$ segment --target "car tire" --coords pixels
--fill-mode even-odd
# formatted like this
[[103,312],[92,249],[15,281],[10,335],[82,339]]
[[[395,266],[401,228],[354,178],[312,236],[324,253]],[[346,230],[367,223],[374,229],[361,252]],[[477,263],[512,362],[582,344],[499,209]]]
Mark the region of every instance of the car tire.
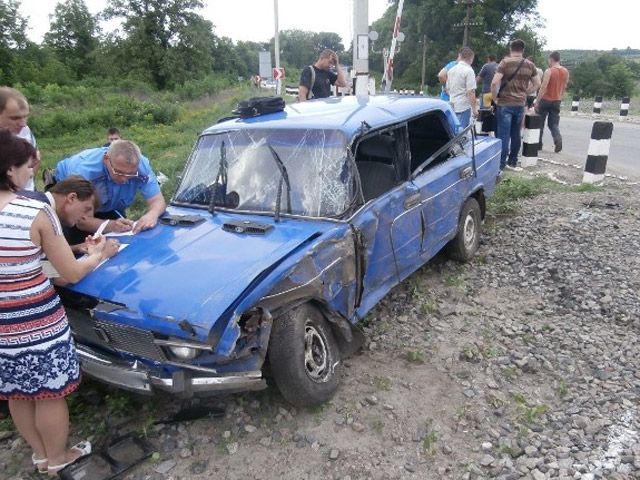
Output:
[[340,356],[339,349],[332,331],[321,312],[311,304],[306,303],[294,308],[274,321],[269,344],[269,363],[271,373],[279,389],[286,400],[297,407],[312,407],[322,404],[333,397],[338,388],[340,379]]
[[467,199],[463,205],[460,216],[456,235],[446,247],[446,253],[449,258],[462,262],[466,262],[472,259],[478,249],[482,225],[481,211],[478,203],[476,199],[472,197]]

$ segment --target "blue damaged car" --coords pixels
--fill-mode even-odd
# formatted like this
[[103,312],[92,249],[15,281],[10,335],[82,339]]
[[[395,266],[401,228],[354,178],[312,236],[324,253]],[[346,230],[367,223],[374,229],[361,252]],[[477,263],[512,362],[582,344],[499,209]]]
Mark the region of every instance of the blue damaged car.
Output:
[[140,393],[168,392],[182,397],[265,388],[265,376],[272,377],[285,399],[297,406],[314,406],[329,400],[339,387],[341,360],[361,346],[364,339],[356,324],[394,287],[443,249],[455,260],[468,261],[478,248],[487,197],[493,192],[499,172],[500,140],[476,135],[469,129],[462,131],[448,103],[423,97],[373,96],[366,100],[348,97],[310,101],[287,106],[284,111],[246,119],[231,118],[204,130],[194,146],[165,216],[156,228],[122,239],[129,246],[80,282],[61,290],[73,329],[84,373],[101,381]]

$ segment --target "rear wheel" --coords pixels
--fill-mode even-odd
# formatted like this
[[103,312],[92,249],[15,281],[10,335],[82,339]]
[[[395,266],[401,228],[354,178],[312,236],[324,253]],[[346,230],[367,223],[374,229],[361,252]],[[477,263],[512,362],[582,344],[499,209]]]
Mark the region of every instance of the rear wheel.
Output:
[[447,245],[446,252],[449,257],[457,261],[466,262],[472,259],[476,252],[479,246],[479,240],[481,232],[481,211],[478,203],[476,199],[472,197],[467,199],[462,208],[458,225],[457,233],[453,240]]
[[279,389],[286,400],[298,407],[310,407],[322,404],[332,398],[339,386],[339,350],[331,329],[319,310],[311,304],[304,304],[286,313],[275,321],[272,329],[269,347],[269,360],[271,373]]

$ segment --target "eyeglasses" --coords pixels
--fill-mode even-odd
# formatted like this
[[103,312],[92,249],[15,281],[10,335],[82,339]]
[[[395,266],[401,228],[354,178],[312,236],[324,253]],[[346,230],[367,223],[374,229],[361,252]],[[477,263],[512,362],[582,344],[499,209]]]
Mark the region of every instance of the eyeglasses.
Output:
[[114,168],[110,158],[108,157],[107,156],[107,161],[108,161],[111,172],[114,176],[117,176],[125,178],[137,178],[141,175],[140,174],[137,170],[136,172],[131,174],[120,171]]

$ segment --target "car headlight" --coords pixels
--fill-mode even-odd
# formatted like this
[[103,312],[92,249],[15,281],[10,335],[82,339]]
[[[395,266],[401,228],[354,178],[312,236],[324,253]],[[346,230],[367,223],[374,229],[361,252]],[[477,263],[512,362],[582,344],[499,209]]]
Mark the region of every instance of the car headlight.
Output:
[[174,355],[178,358],[182,360],[191,360],[197,357],[200,353],[200,351],[194,348],[189,347],[185,346],[169,346],[168,348],[171,352]]

